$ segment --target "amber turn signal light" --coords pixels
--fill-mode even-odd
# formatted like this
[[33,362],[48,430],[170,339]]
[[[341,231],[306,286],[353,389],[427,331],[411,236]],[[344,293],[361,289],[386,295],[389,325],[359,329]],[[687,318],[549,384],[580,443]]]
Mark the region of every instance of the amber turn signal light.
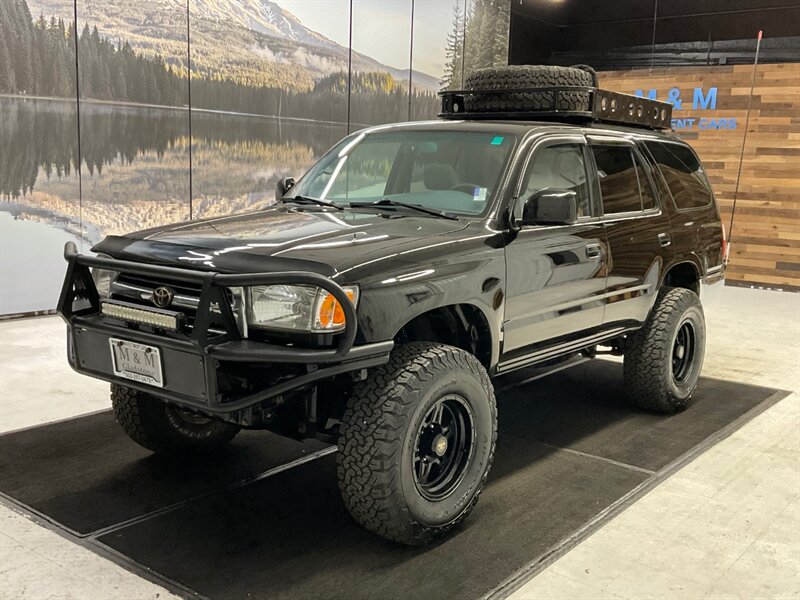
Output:
[[[325,330],[341,330],[345,325],[346,321],[344,309],[341,304],[333,295],[322,289],[317,306],[317,328]],[[355,308],[358,298],[357,288],[351,287],[343,288],[346,295]]]

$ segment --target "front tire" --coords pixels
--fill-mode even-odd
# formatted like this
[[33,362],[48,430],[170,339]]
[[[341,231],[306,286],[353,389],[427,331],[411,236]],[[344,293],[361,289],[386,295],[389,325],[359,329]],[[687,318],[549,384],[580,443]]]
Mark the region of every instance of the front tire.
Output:
[[138,444],[151,451],[164,454],[213,449],[231,441],[238,432],[240,428],[235,425],[203,416],[181,409],[149,395],[130,388],[112,384],[111,389],[112,406],[117,421],[128,436]]
[[497,431],[497,413],[493,389],[486,370],[474,356],[455,347],[431,343],[412,343],[396,347],[387,364],[377,369],[355,389],[343,417],[338,450],[339,487],[345,504],[356,521],[369,530],[390,540],[412,545],[425,545],[451,529],[464,519],[477,502],[492,463]]
[[659,295],[648,320],[642,328],[629,337],[625,350],[623,372],[629,398],[638,407],[655,412],[672,413],[685,409],[697,385],[702,367],[705,347],[705,321],[701,303],[697,294],[691,290],[682,288],[668,288]]

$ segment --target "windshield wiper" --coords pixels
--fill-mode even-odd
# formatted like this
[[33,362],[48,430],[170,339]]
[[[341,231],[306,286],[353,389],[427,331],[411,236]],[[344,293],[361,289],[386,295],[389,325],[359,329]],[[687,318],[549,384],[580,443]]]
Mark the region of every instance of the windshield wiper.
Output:
[[366,207],[373,208],[389,208],[400,207],[413,210],[432,216],[452,220],[458,220],[458,217],[439,210],[433,209],[418,205],[398,201],[387,198],[385,198],[378,201],[372,202],[354,203],[350,202],[349,207],[356,208],[362,208]]
[[296,196],[289,198],[282,198],[279,202],[284,204],[288,203],[314,205],[329,207],[338,210],[343,210],[343,207],[331,202],[315,198],[304,196]]

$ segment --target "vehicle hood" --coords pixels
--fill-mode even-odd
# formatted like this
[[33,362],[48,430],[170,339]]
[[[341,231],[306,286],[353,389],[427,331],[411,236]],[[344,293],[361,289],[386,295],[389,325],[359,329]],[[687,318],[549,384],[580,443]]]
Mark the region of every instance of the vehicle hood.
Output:
[[468,222],[412,215],[404,211],[382,211],[378,214],[362,210],[335,210],[279,205],[261,211],[171,225],[120,236],[109,236],[91,249],[95,252],[107,254],[115,258],[158,264],[234,273],[285,270],[307,270],[330,276],[336,273],[397,252],[404,247],[429,243],[431,237],[454,232],[466,227]]

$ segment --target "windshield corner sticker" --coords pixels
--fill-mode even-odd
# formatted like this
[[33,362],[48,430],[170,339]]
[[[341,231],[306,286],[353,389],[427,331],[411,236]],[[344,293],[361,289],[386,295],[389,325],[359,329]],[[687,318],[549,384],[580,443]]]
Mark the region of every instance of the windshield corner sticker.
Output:
[[500,145],[504,142],[504,137],[502,136],[494,136],[491,142],[491,145]]
[[480,187],[476,186],[473,192],[473,201],[476,202],[481,202],[481,203],[485,202],[487,197],[488,189],[484,187]]

